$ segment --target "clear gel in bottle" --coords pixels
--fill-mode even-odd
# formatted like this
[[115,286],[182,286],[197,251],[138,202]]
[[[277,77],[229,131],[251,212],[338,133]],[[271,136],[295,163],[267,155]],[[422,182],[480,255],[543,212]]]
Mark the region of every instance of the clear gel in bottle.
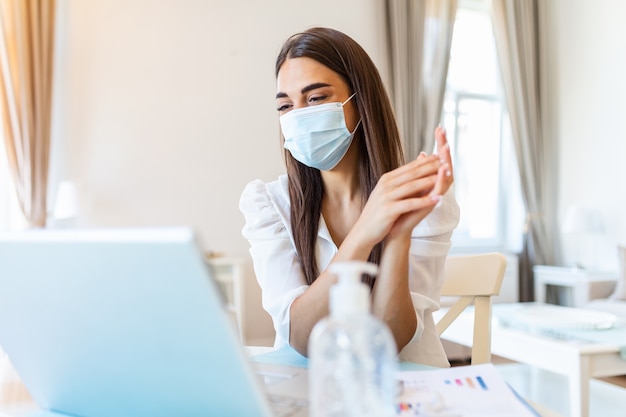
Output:
[[370,263],[356,261],[332,264],[329,271],[338,275],[338,282],[331,287],[329,303],[330,315],[317,323],[312,332],[309,343],[309,372],[311,417],[386,417],[395,415],[394,400],[395,374],[397,367],[397,349],[392,334],[386,325],[370,313],[370,291],[368,286],[361,282],[361,274],[377,275],[377,266]]

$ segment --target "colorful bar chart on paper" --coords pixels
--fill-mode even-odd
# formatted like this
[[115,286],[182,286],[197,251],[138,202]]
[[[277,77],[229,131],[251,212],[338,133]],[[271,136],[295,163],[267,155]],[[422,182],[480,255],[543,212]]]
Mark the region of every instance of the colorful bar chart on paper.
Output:
[[479,389],[488,390],[488,387],[485,382],[482,376],[478,375],[474,377],[469,377],[450,379],[445,379],[443,384],[450,385],[454,385],[458,387],[464,387],[472,389],[478,388]]

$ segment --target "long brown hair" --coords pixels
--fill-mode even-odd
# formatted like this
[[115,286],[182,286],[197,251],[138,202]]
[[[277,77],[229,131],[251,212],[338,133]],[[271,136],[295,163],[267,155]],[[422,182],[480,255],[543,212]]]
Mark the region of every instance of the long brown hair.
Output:
[[[377,69],[371,59],[361,46],[346,34],[333,29],[316,27],[291,36],[284,44],[276,60],[276,77],[285,60],[293,58],[307,57],[315,60],[337,73],[345,80],[351,92],[357,93],[353,99],[362,120],[354,138],[359,147],[359,175],[364,205],[382,174],[401,166],[404,162],[401,142],[392,106]],[[319,170],[306,166],[292,157],[289,151],[285,150],[285,158],[288,177],[288,186],[291,203],[291,225],[296,248],[308,284],[312,283],[320,273],[315,255],[315,248],[319,225],[324,188]],[[382,249],[382,243],[378,243],[372,251],[368,260],[379,265]]]

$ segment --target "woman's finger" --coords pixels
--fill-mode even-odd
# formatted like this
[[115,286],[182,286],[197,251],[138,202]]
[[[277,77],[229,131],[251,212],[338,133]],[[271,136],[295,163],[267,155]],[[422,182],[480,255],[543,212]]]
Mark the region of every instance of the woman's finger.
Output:
[[452,176],[452,164],[451,157],[450,148],[449,144],[447,140],[447,136],[446,132],[444,128],[439,125],[435,130],[435,137],[437,144],[437,154],[443,164],[448,164],[448,169],[446,173],[448,176]]

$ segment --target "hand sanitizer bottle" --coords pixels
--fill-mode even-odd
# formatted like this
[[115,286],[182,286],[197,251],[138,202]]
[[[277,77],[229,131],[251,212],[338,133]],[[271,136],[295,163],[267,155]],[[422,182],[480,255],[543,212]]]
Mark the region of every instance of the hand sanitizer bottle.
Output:
[[370,288],[360,280],[363,273],[372,275],[377,274],[377,265],[364,262],[345,262],[331,265],[330,272],[338,274],[339,281],[331,288],[329,301],[330,315],[317,323],[314,327],[309,340],[309,372],[311,417],[386,417],[395,415],[395,374],[397,367],[397,349],[391,333],[385,324],[370,313]]

